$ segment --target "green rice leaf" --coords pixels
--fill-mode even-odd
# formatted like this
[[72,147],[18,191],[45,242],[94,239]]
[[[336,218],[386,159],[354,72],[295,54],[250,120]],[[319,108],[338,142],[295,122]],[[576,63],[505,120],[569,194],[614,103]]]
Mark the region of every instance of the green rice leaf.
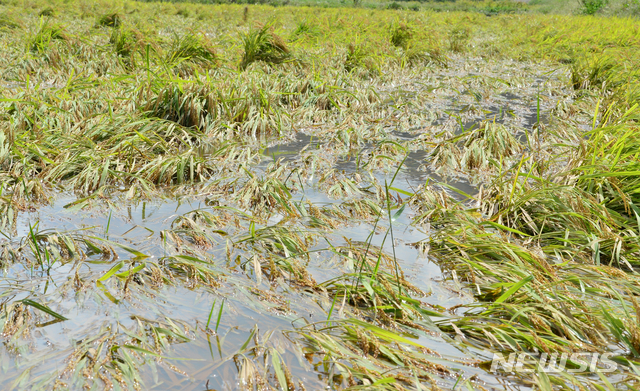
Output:
[[391,219],[391,221],[395,221],[401,216],[405,209],[407,204],[403,204],[401,208],[395,213]]
[[52,316],[57,319],[64,321],[68,320],[69,319],[65,317],[52,310],[48,307],[42,304],[36,302],[29,299],[25,299],[21,301],[24,304],[35,308]]
[[131,269],[121,273],[115,274],[116,277],[123,278],[127,278],[129,275],[137,273],[144,269],[146,267],[146,263],[142,263],[142,264],[135,267]]
[[124,266],[124,261],[121,261],[113,266],[109,271],[96,281],[100,282],[106,281],[111,277]]
[[277,378],[282,390],[288,390],[288,388],[285,374],[282,367],[281,359],[278,353],[274,348],[271,352],[272,354],[272,362]]
[[518,234],[519,235],[529,237],[530,235],[520,231],[503,225],[492,221],[486,220],[481,223],[483,225],[488,225],[498,229],[507,231]]
[[360,326],[372,332],[382,339],[389,341],[404,343],[412,345],[417,347],[421,347],[421,345],[413,341],[407,339],[396,334],[392,332],[381,328],[360,320],[356,319],[348,319],[344,322]]
[[526,284],[534,279],[533,275],[529,275],[513,285],[511,288],[504,293],[497,299],[496,298],[495,303],[501,303],[508,299],[516,292]]
[[113,246],[119,247],[135,256],[137,258],[148,258],[149,256],[139,251],[125,245],[105,239],[98,237],[93,236],[92,239],[99,240],[103,242],[107,243]]
[[407,196],[410,197],[414,196],[415,194],[402,189],[397,188],[395,187],[391,187],[390,185],[389,190],[391,190]]
[[396,379],[392,377],[388,377],[377,380],[370,386],[375,386],[379,385],[396,383]]

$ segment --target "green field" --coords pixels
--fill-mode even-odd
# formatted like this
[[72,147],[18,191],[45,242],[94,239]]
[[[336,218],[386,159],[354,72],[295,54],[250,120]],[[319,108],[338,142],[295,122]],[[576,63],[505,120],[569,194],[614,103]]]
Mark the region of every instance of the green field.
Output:
[[[640,387],[640,131],[640,26],[637,2],[612,1],[591,13],[578,2],[542,0],[526,3],[478,1],[321,3],[215,4],[156,2],[3,0],[0,7],[0,390],[235,390],[634,390]],[[494,354],[534,356],[516,369],[491,368]],[[615,367],[584,363],[585,354],[606,354]],[[565,371],[544,371],[550,357],[564,359]]]
[[379,9],[449,12],[453,11],[478,12],[487,15],[522,13],[549,14],[563,15],[578,14],[630,17],[640,16],[640,2],[636,0],[256,0],[167,0],[176,4],[185,3],[210,4],[258,4],[276,6],[308,6],[324,8],[345,7],[353,7]]

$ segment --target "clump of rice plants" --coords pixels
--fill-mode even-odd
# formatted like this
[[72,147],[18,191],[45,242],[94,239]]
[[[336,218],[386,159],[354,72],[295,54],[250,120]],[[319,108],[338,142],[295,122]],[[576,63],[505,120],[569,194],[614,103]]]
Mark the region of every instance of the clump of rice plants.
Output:
[[378,68],[374,58],[371,54],[371,50],[369,46],[362,44],[358,44],[350,43],[347,47],[347,52],[344,64],[344,68],[347,72],[351,72],[361,68],[367,70],[370,74],[374,74],[378,72]]
[[5,168],[9,165],[9,161],[11,149],[8,142],[7,138],[4,132],[0,132],[0,169],[4,169]]
[[404,57],[409,64],[430,63],[436,64],[442,66],[446,66],[448,59],[442,51],[438,48],[430,46],[426,46],[422,44],[409,46],[404,54]]
[[190,16],[191,14],[190,10],[186,8],[182,7],[181,7],[177,9],[176,14],[177,15],[186,18]]
[[471,170],[479,168],[486,170],[491,162],[501,159],[506,159],[522,151],[522,146],[509,131],[508,129],[501,125],[492,122],[488,122],[477,129],[471,131],[466,138],[464,146],[465,150],[461,157],[460,162],[461,166],[467,169]]
[[180,88],[177,86],[169,85],[160,90],[156,96],[148,101],[145,108],[151,115],[178,123],[183,126],[190,127],[198,126],[203,127],[210,116],[210,111],[215,111],[215,100],[209,97],[213,95],[211,90],[203,86],[190,86],[186,88]]
[[4,15],[0,15],[0,29],[10,29],[8,30],[16,29],[20,27],[20,24],[7,15],[3,14]]
[[215,49],[205,37],[194,34],[187,34],[181,37],[176,36],[172,45],[166,56],[167,63],[172,64],[188,61],[198,64],[215,64],[218,59]]
[[290,40],[293,41],[300,39],[304,37],[313,37],[317,36],[321,34],[321,32],[318,26],[309,22],[305,20],[306,21],[299,22],[293,32],[292,32]]
[[50,24],[47,22],[42,22],[37,33],[31,38],[29,47],[31,51],[38,52],[44,52],[48,48],[52,41],[57,40],[67,40],[68,37],[64,29],[61,25],[55,24]]
[[114,29],[110,37],[109,41],[117,55],[121,57],[130,58],[137,49],[141,47],[144,40],[143,34],[139,31],[133,28],[121,26]]
[[291,54],[287,46],[282,38],[273,32],[272,27],[268,24],[251,29],[248,33],[242,35],[242,44],[244,51],[239,67],[241,70],[245,70],[252,62],[261,61],[271,64],[280,64],[291,60]]
[[392,34],[392,42],[395,46],[399,46],[403,48],[402,61],[410,65],[423,64],[435,64],[446,67],[448,59],[443,50],[440,40],[435,32],[429,31],[427,36],[422,35],[417,38],[415,28],[405,24],[406,28],[402,24],[393,25]]
[[471,35],[471,31],[469,27],[460,25],[461,26],[454,27],[449,33],[449,41],[450,49],[454,52],[462,52],[466,51]]
[[[364,386],[348,387],[354,389],[413,390],[417,384],[422,390],[433,389],[442,389],[435,384],[435,379],[450,378],[457,378],[455,366],[443,359],[437,352],[421,347],[410,338],[405,338],[408,334],[403,326],[395,325],[392,329],[378,326],[375,321],[362,321],[358,319],[342,319],[315,323],[303,327],[295,331],[304,337],[309,357],[326,357],[328,361],[340,367],[340,374],[331,381],[335,384],[345,383],[345,389],[350,384],[364,384]],[[332,376],[330,366],[325,366],[322,374],[328,377]],[[428,330],[424,326],[414,324],[412,330]],[[397,363],[393,368],[393,375],[389,377],[389,363]],[[465,381],[466,389],[474,389],[469,381]],[[399,356],[409,365],[400,364]],[[433,385],[430,389],[422,384]]]
[[48,7],[41,10],[38,15],[42,17],[50,17],[55,16],[56,12],[52,7]]
[[610,80],[611,76],[618,72],[613,72],[617,62],[614,58],[607,56],[599,56],[588,60],[584,60],[574,63],[571,68],[571,81],[574,89],[577,90],[589,88],[601,88]]
[[640,197],[637,190],[640,180],[637,174],[640,169],[640,160],[637,153],[640,143],[640,139],[636,129],[618,125],[607,128],[598,128],[587,134],[590,140],[589,147],[585,154],[585,158],[581,165],[574,168],[573,172],[581,174],[577,183],[578,187],[589,193],[601,204],[605,206],[613,218],[619,219],[616,225],[620,227],[628,227],[620,234],[623,238],[629,235],[633,238],[636,234],[631,234],[637,222],[636,218],[640,215]]
[[344,65],[345,70],[350,71],[363,64],[365,59],[367,55],[367,51],[362,45],[358,45],[350,44],[347,49],[347,53]]
[[392,24],[390,28],[390,40],[393,45],[397,47],[400,47],[406,50],[408,48],[409,44],[413,37],[413,30],[410,26],[403,22]]
[[116,28],[121,26],[122,22],[122,17],[117,13],[109,13],[111,14],[106,14],[99,17],[96,23],[97,26],[109,27],[113,27]]

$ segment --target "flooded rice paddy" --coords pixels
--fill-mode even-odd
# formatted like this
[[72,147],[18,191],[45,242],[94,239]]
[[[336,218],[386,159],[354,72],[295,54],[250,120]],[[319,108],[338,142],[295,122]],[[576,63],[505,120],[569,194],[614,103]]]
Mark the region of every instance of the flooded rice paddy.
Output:
[[[71,389],[87,383],[86,376],[104,349],[141,343],[145,350],[120,348],[137,387],[168,390],[236,389],[242,386],[242,364],[238,368],[237,355],[258,363],[248,371],[262,372],[270,364],[259,362],[269,349],[277,349],[294,377],[310,390],[324,388],[339,373],[321,368],[323,356],[307,347],[301,333],[316,322],[349,318],[353,311],[346,302],[333,303],[321,290],[298,287],[287,271],[274,273],[271,258],[289,257],[305,269],[307,279],[321,284],[355,270],[357,258],[342,252],[371,246],[370,253],[392,255],[409,282],[424,293],[420,299],[426,305],[442,309],[474,301],[472,294],[454,279],[444,277],[438,265],[414,244],[429,238],[431,227],[412,223],[417,211],[409,205],[393,222],[393,241],[387,236],[388,220],[375,221],[370,212],[355,212],[349,202],[371,200],[376,207],[380,202],[371,194],[389,184],[394,205],[403,205],[410,194],[429,182],[449,185],[443,188],[454,200],[476,195],[479,184],[462,172],[446,180],[431,167],[429,145],[440,133],[459,134],[488,122],[506,125],[513,134],[526,134],[547,117],[557,98],[540,94],[540,74],[524,77],[518,88],[486,89],[490,99],[480,99],[465,90],[457,95],[452,83],[459,89],[482,78],[466,72],[473,62],[460,57],[444,75],[425,70],[423,79],[381,94],[380,100],[388,101],[396,117],[377,131],[377,139],[336,140],[335,130],[325,124],[288,135],[284,141],[267,139],[254,147],[259,154],[238,174],[240,182],[271,177],[275,171],[292,195],[286,204],[303,210],[340,211],[343,217],[326,223],[331,226],[318,230],[302,212],[287,213],[265,204],[251,210],[230,191],[187,195],[168,194],[148,201],[119,200],[128,188],[118,188],[109,201],[92,200],[89,205],[79,204],[76,195],[56,192],[49,205],[20,213],[3,239],[2,250],[9,257],[21,257],[36,245],[44,249],[72,241],[76,253],[43,255],[52,266],[13,264],[4,267],[5,303],[29,299],[44,304],[66,319],[50,321],[46,314],[35,311],[18,329],[2,353],[3,387],[31,386],[47,388],[67,372],[75,374],[64,381]],[[438,332],[419,336],[417,342],[437,354],[433,357],[455,373],[438,380],[442,387],[452,386],[460,376],[477,378],[488,385],[501,386],[499,381],[470,364],[489,357],[472,357]],[[276,235],[282,233],[300,241],[305,254],[289,254]],[[423,126],[393,126],[411,117],[416,110],[433,119]],[[162,270],[169,264],[183,271],[166,283]],[[380,159],[385,142],[393,142],[389,163]],[[143,266],[134,277],[109,275],[116,265],[120,274]],[[83,239],[109,251],[97,253],[82,246]],[[562,82],[556,75],[548,88],[562,88]],[[316,168],[305,163],[309,156],[318,159]],[[251,232],[264,230],[265,237],[253,239]],[[172,265],[172,256],[188,257]],[[253,213],[262,216],[259,223],[252,222]],[[411,112],[395,107],[414,106]],[[514,93],[529,92],[529,96],[520,97]],[[203,262],[206,272],[195,263]],[[160,347],[162,354],[151,355]]]
[[[245,45],[240,70],[211,67],[214,50],[179,56],[186,37],[143,43],[141,20],[129,18],[134,29],[117,34],[85,22],[71,25],[39,42],[32,32],[2,37],[7,42],[31,39],[27,54],[11,53],[3,66],[2,103],[0,222],[0,389],[111,389],[204,390],[267,389],[311,390],[328,389],[540,389],[627,381],[633,365],[626,350],[606,337],[578,335],[578,312],[559,304],[559,315],[528,315],[527,303],[517,310],[519,288],[538,298],[550,283],[519,260],[531,259],[558,279],[572,243],[550,249],[544,243],[550,233],[537,226],[540,210],[530,209],[532,184],[548,173],[559,175],[575,162],[585,133],[605,119],[597,117],[597,99],[576,93],[568,67],[457,50],[427,56],[410,66],[394,59],[374,66],[352,46],[323,55],[328,68],[301,53],[295,60],[275,33],[243,25],[238,31]],[[620,369],[605,379],[592,372],[558,377],[488,371],[494,353],[551,345],[571,353],[591,339],[622,358]],[[497,283],[502,273],[480,261],[496,250],[500,268],[521,267],[541,279],[535,288],[521,288],[533,278],[516,272]],[[247,60],[249,34],[268,34],[267,54],[255,61]],[[558,330],[555,316],[567,316],[573,330]],[[518,327],[522,313],[531,321],[532,335]],[[233,40],[214,27],[205,37]],[[464,45],[475,46],[494,39],[479,35]],[[178,28],[197,21],[174,16]],[[81,33],[92,28],[93,42],[82,41]],[[227,15],[244,12],[239,8],[221,8]],[[117,44],[127,33],[136,40]],[[165,25],[158,36],[171,37]],[[565,241],[579,243],[566,231]],[[462,258],[478,262],[466,267]],[[601,296],[616,300],[609,290]]]

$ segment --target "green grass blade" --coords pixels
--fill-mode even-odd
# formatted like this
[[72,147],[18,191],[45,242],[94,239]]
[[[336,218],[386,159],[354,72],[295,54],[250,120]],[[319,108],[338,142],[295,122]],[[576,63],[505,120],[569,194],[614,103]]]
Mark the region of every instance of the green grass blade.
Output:
[[57,319],[64,321],[68,320],[69,319],[65,317],[52,310],[48,307],[42,304],[36,302],[29,299],[25,299],[21,301],[24,304],[35,308],[52,316]]
[[534,279],[534,275],[529,275],[513,285],[511,288],[504,293],[497,299],[496,298],[495,303],[501,303],[508,299],[516,292],[526,284]]
[[101,282],[106,281],[120,270],[124,265],[124,261],[121,261],[115,265],[101,277],[96,281]]

